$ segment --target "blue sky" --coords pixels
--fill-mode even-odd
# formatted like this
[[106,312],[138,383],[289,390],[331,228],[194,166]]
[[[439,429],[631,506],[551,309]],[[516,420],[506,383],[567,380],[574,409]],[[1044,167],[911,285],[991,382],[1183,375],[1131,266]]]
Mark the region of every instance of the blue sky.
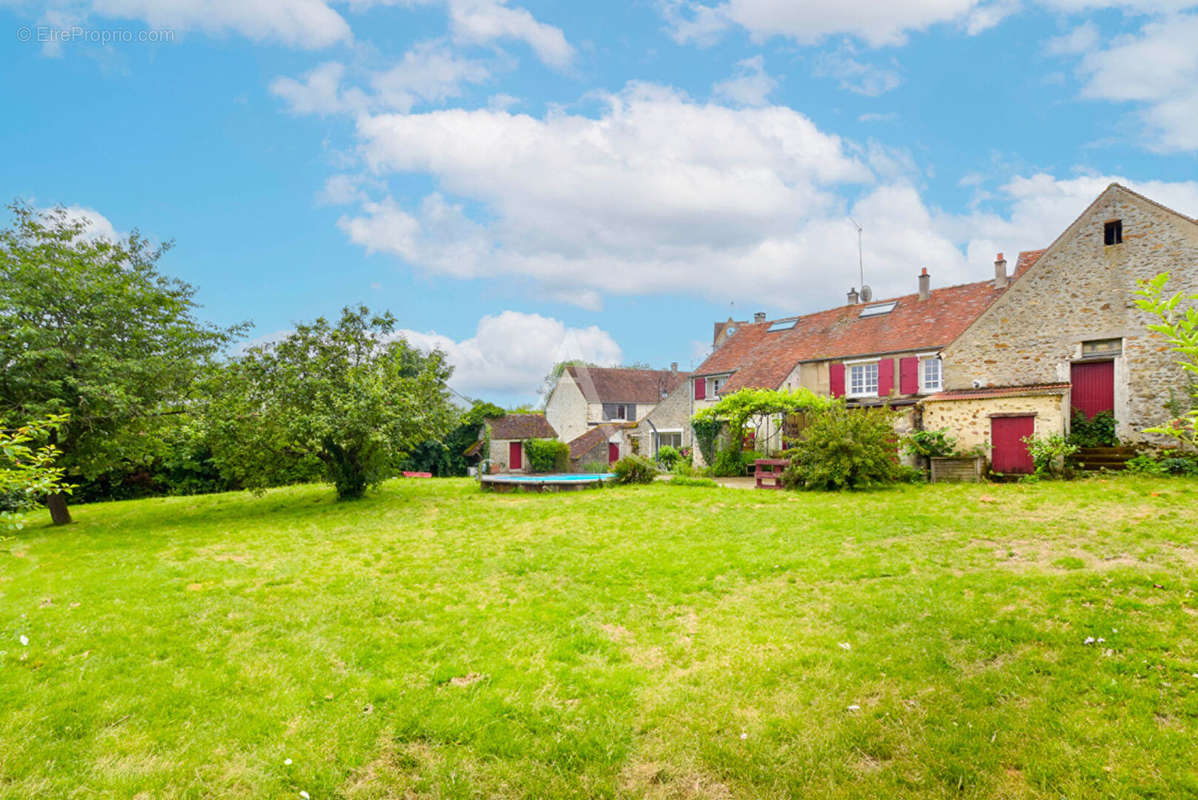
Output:
[[392,310],[412,341],[449,352],[459,392],[510,403],[534,399],[541,377],[557,358],[689,366],[701,360],[715,319],[808,312],[839,303],[857,278],[855,218],[864,228],[865,278],[879,297],[912,291],[922,266],[940,286],[988,277],[995,254],[1045,246],[1113,179],[1186,213],[1198,213],[1198,3],[1094,0],[922,0],[884,4],[855,0],[656,0],[586,4],[487,0],[57,0],[38,4],[0,0],[3,60],[0,188],[6,197],[79,208],[101,231],[142,233],[177,243],[162,266],[197,286],[206,315],[222,324],[251,319],[261,337],[353,302]]

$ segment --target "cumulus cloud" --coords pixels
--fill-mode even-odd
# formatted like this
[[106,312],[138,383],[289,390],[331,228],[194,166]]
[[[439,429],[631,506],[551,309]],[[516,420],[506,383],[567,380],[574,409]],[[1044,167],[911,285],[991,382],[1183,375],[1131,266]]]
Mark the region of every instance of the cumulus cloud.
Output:
[[765,72],[763,56],[759,55],[738,62],[734,76],[713,85],[713,93],[717,96],[740,105],[751,106],[762,106],[768,104],[768,97],[778,86],[777,79]]
[[499,39],[514,39],[527,43],[544,63],[559,69],[569,66],[574,56],[574,49],[567,40],[561,29],[538,21],[526,9],[509,7],[506,0],[449,0],[450,25],[455,38],[460,41],[477,44],[487,43]]
[[64,206],[68,221],[80,221],[86,224],[87,228],[82,238],[90,240],[105,239],[114,242],[124,238],[104,215],[91,208],[78,205]]
[[610,334],[596,326],[580,328],[571,327],[554,318],[508,310],[480,319],[474,336],[460,341],[433,331],[404,330],[396,332],[414,346],[426,350],[439,349],[447,354],[448,360],[455,368],[450,384],[459,392],[472,397],[499,395],[532,398],[555,363],[565,360],[580,359],[597,364],[616,365],[622,362],[622,350]]
[[1080,70],[1087,81],[1081,93],[1088,98],[1140,104],[1139,117],[1147,131],[1152,146],[1163,151],[1198,151],[1198,46],[1198,14],[1181,14],[1145,24],[1136,34],[1118,39],[1108,48],[1087,53],[1081,61]]

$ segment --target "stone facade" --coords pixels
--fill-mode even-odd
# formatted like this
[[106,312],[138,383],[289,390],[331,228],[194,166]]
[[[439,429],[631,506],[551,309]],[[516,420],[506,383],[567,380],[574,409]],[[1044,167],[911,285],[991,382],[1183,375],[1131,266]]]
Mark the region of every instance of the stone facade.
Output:
[[[490,467],[492,473],[504,473],[511,472],[509,461],[510,445],[515,440],[493,439],[490,443]],[[527,453],[523,453],[523,446],[521,442],[522,454],[522,469],[514,471],[518,473],[526,472],[528,467]]]
[[557,432],[561,440],[568,442],[585,433],[588,428],[587,422],[592,419],[590,406],[576,383],[569,374],[565,373],[559,379],[546,403],[545,414],[548,421]]
[[928,430],[947,429],[956,440],[958,449],[966,451],[982,447],[988,460],[991,443],[991,421],[993,417],[1024,414],[1034,415],[1035,436],[1040,437],[1063,431],[1068,415],[1067,392],[1050,395],[1024,396],[1017,395],[988,398],[956,399],[942,399],[930,398],[923,402],[923,429]]
[[[1015,284],[986,310],[960,337],[944,349],[945,384],[948,390],[1071,382],[1071,365],[1080,358],[1085,340],[1122,339],[1122,353],[1114,359],[1116,435],[1124,441],[1154,441],[1141,430],[1167,422],[1170,392],[1186,385],[1184,375],[1162,337],[1145,328],[1154,320],[1135,306],[1136,281],[1171,272],[1169,291],[1198,292],[1198,224],[1120,186],[1111,185]],[[1036,420],[1037,435],[1068,431],[1069,396],[1064,397],[1061,408]],[[952,414],[954,432],[964,413],[969,440],[979,440],[972,404]],[[1121,220],[1123,243],[1105,245],[1104,223]],[[927,410],[938,418],[950,412],[935,410],[930,402]],[[1046,401],[1039,397],[1030,404],[1041,408]],[[926,428],[941,426],[925,418]],[[1004,398],[1001,406],[1014,402],[1014,398]]]
[[639,454],[651,458],[655,458],[657,449],[654,431],[674,433],[681,433],[681,447],[691,447],[693,434],[690,424],[692,409],[693,385],[689,382],[682,382],[666,398],[639,421],[635,429],[627,432],[625,438],[631,446],[631,438],[639,440]]

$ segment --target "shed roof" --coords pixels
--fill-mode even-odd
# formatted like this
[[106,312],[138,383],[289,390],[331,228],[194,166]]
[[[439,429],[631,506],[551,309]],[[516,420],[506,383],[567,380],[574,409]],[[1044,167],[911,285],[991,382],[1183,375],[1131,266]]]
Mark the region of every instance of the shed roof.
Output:
[[557,433],[548,422],[543,414],[510,414],[488,420],[492,440],[524,440],[536,438],[557,438]]

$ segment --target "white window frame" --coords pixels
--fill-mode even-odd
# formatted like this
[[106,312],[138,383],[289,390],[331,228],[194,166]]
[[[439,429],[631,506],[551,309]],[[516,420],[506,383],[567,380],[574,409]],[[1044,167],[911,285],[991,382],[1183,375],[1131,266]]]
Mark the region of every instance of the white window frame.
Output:
[[[846,396],[850,398],[867,397],[878,397],[878,371],[879,361],[875,360],[863,361],[845,362],[846,372]],[[854,390],[854,370],[863,369],[862,390]],[[869,390],[869,370],[872,366],[872,391]]]
[[[918,360],[918,377],[919,393],[926,394],[942,391],[944,386],[943,363],[938,353],[921,353],[917,354]],[[934,361],[938,364],[937,371],[938,380],[936,385],[932,385],[926,381],[926,364],[930,361]]]
[[707,379],[707,389],[709,394],[713,397],[717,397],[721,388],[727,381],[727,377],[716,377]]

